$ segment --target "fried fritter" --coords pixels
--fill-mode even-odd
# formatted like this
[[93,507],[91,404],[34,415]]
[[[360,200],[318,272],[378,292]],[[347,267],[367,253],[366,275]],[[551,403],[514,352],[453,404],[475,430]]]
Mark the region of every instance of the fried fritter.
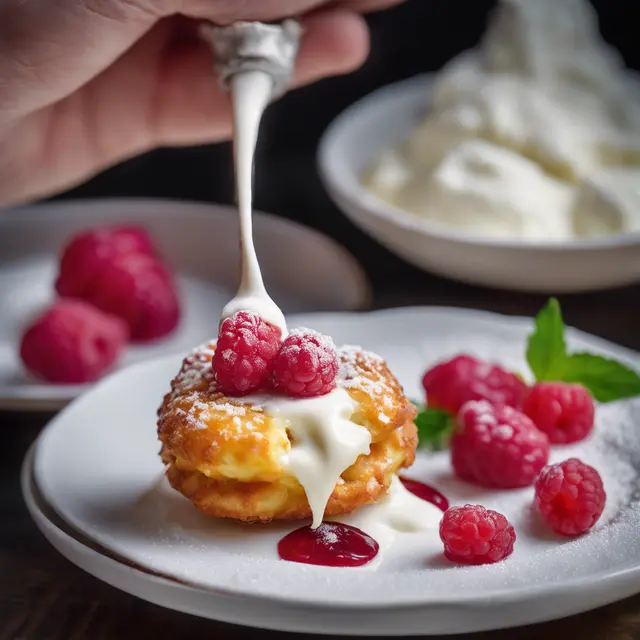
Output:
[[[205,514],[248,521],[308,518],[311,512],[304,489],[287,467],[287,459],[292,443],[286,420],[266,414],[261,406],[252,404],[249,399],[227,397],[216,389],[211,363],[216,344],[209,343],[186,358],[159,410],[158,435],[162,444],[161,455],[167,466],[167,476],[171,485],[188,498]],[[326,507],[325,515],[337,515],[351,512],[359,506],[373,502],[385,493],[398,470],[413,463],[417,442],[414,407],[405,397],[401,387],[382,358],[354,347],[344,347],[339,350],[340,368],[338,387],[345,389],[356,405],[351,421],[369,431],[371,438],[370,453],[361,456],[341,474]]]

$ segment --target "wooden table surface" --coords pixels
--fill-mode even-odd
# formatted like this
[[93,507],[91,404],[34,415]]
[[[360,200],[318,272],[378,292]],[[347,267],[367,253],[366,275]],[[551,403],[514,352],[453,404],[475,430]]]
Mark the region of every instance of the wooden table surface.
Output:
[[[0,434],[5,462],[0,468],[0,640],[160,639],[165,640],[197,638],[245,638],[270,639],[278,637],[302,638],[311,636],[260,631],[213,622],[162,609],[116,590],[78,569],[57,553],[38,531],[30,519],[22,500],[19,485],[19,468],[27,448],[50,417],[46,415],[0,412]],[[511,314],[532,315],[543,304],[544,297],[492,291],[455,284],[414,272],[410,278],[403,279],[404,287],[385,291],[376,295],[374,305],[380,307],[421,304],[475,307]],[[547,640],[640,640],[640,595],[604,608],[562,620],[525,628],[453,637],[504,640],[519,640],[543,638]],[[561,297],[567,323],[633,348],[640,350],[640,286],[605,293]]]

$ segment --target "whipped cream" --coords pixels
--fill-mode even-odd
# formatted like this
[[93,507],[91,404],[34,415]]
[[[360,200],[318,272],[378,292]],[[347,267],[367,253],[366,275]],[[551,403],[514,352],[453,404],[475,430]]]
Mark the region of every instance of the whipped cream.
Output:
[[[549,174],[568,181],[574,181],[589,173],[598,164],[598,156],[582,120],[573,118],[568,102],[564,104],[535,84],[524,78],[507,74],[493,75],[477,73],[462,86],[444,91],[449,95],[448,101],[434,106],[429,125],[431,129],[438,127],[467,137],[484,138],[511,149],[539,163]],[[423,138],[421,146],[409,144],[413,156],[419,156],[423,146],[429,142]]]
[[[593,189],[610,191],[613,181],[595,176],[622,165],[640,181],[640,83],[634,82],[617,53],[599,36],[596,12],[586,0],[500,0],[478,49],[462,53],[443,68],[432,85],[428,115],[401,146],[385,152],[365,176],[364,182],[372,192],[389,204],[418,216],[483,236],[525,238],[554,241],[589,235],[634,231],[634,217],[624,213],[628,196],[607,197],[617,212],[613,219],[606,206],[585,203]],[[500,167],[501,180],[480,177],[466,162],[472,142],[481,140],[493,145],[472,151],[485,157],[484,162]],[[443,176],[455,176],[456,189],[451,189]],[[617,179],[616,185],[627,194],[626,181]],[[490,196],[488,188],[504,191]],[[517,160],[527,159],[531,166]],[[589,218],[580,224],[580,216]]]
[[624,169],[610,169],[599,172],[579,186],[572,213],[575,234],[582,237],[597,237],[605,234],[629,232],[640,232],[640,180],[637,172]]
[[496,237],[518,236],[539,239],[549,238],[564,239],[570,237],[571,229],[569,212],[573,195],[569,187],[545,175],[537,164],[511,151],[481,140],[469,140],[454,148],[424,180],[421,176],[408,183],[399,195],[398,202],[403,208],[418,215],[423,213],[422,207],[427,206],[430,218],[443,224],[462,229],[473,227],[485,235]]
[[480,55],[484,67],[492,73],[507,73],[547,82],[566,82],[580,85],[597,93],[606,90],[622,69],[621,57],[602,40],[599,34],[597,14],[590,3],[582,0],[502,0],[496,10],[483,40]]

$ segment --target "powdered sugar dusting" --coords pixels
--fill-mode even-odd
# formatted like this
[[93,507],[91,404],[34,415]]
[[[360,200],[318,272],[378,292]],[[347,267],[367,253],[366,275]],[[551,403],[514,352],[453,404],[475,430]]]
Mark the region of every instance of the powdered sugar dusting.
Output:
[[176,397],[180,392],[205,385],[215,384],[214,374],[211,367],[211,362],[215,349],[215,342],[208,342],[193,350],[184,360],[180,371],[172,383],[172,397]]
[[376,371],[384,364],[384,360],[378,355],[354,345],[345,345],[339,349],[340,362],[338,386],[347,389],[358,389],[373,397],[380,398],[384,406],[391,406],[393,391],[387,386],[386,378],[381,375],[371,377],[363,375],[363,370]]
[[333,339],[329,336],[320,333],[314,330],[303,327],[299,327],[290,331],[289,336],[297,337],[304,342],[310,340],[315,342],[324,349],[330,351],[336,349]]
[[322,543],[328,546],[338,543],[339,537],[336,531],[340,528],[336,525],[331,523],[323,523],[316,531],[319,538]]
[[[200,411],[205,407],[210,411],[223,412],[232,417],[246,415],[247,405],[241,398],[231,400],[217,390],[211,363],[215,349],[215,341],[210,341],[196,348],[184,359],[181,369],[172,384],[169,403],[186,394],[194,398],[206,396],[206,405],[200,400]],[[384,406],[391,406],[392,391],[388,386],[385,379],[382,375],[370,377],[370,372],[378,369],[385,362],[381,357],[358,346],[348,345],[336,349],[332,338],[307,328],[295,328],[288,335],[313,339],[323,346],[336,351],[339,359],[338,386],[345,389],[360,389],[372,397],[380,398]],[[382,412],[378,418],[384,423],[390,419]],[[251,410],[262,411],[264,407],[251,404]],[[189,417],[189,421],[195,425],[195,414]],[[205,428],[202,423],[199,428]]]
[[[218,391],[211,363],[215,348],[215,342],[211,341],[196,348],[184,359],[181,369],[172,384],[168,400],[169,407],[179,398],[184,398],[190,407],[188,412],[180,408],[174,409],[179,415],[183,415],[185,422],[190,428],[199,429],[206,429],[206,418],[213,413],[220,413],[229,417],[236,428],[241,428],[251,430],[254,426],[248,427],[251,423],[245,424],[239,419],[247,415],[248,406],[240,399],[231,399]],[[261,411],[263,407],[257,406],[251,406],[253,411]]]
[[596,410],[596,425],[593,436],[584,443],[565,447],[555,447],[552,455],[553,463],[571,457],[577,457],[597,469],[602,478],[607,496],[607,502],[604,511],[596,527],[601,527],[616,517],[622,508],[638,497],[639,483],[638,473],[640,469],[640,434],[637,426],[640,422],[640,399],[598,406]]

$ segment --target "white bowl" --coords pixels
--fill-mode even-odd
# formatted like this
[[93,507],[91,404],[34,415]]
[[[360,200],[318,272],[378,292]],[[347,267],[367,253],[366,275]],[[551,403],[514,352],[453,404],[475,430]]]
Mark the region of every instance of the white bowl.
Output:
[[547,242],[480,238],[444,228],[428,220],[419,218],[385,203],[367,190],[361,183],[362,173],[380,153],[406,139],[427,110],[432,74],[415,77],[380,89],[349,107],[329,127],[322,138],[319,150],[319,166],[322,179],[331,197],[353,222],[398,256],[420,268],[458,280],[501,288],[550,293],[563,293],[602,289],[640,282],[640,232],[567,242]]

